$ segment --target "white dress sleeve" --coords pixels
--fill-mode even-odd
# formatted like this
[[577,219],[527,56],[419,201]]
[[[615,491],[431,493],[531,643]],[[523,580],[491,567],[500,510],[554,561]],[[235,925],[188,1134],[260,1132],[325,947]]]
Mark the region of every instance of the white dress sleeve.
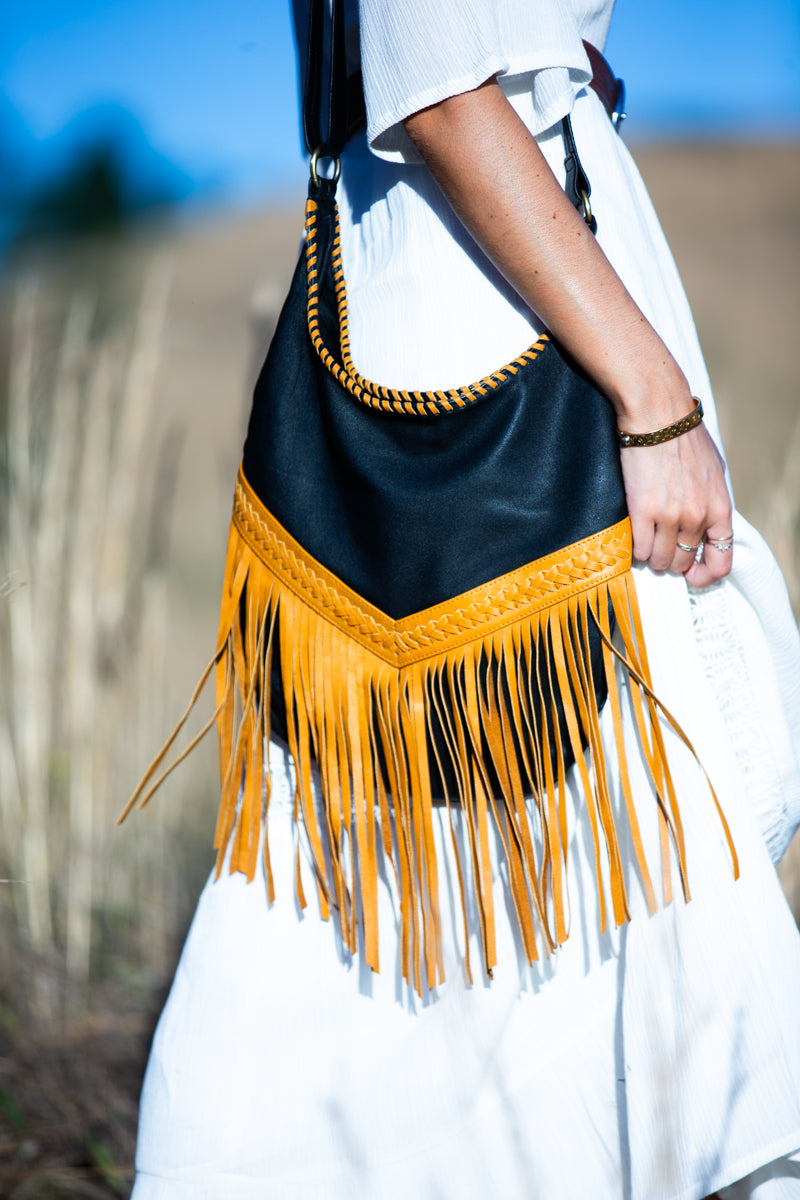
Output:
[[497,76],[502,87],[532,133],[536,134],[548,128],[570,111],[574,97],[588,82],[592,75],[582,43],[583,37],[602,48],[613,8],[613,0],[391,0],[359,0],[362,68],[367,108],[369,146],[377,156],[396,161],[417,161],[416,154],[400,122],[409,115],[447,97],[473,89],[492,76]]

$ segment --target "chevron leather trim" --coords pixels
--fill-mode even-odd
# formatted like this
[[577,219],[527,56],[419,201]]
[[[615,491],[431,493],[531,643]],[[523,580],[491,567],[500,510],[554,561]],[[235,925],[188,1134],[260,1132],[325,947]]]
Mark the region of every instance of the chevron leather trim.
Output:
[[602,584],[631,569],[632,538],[628,519],[543,558],[477,587],[440,604],[396,621],[353,591],[302,548],[259,501],[240,469],[234,494],[233,521],[243,539],[284,584],[322,616],[391,665],[399,667],[443,653],[496,632],[522,618],[532,616],[544,608]]

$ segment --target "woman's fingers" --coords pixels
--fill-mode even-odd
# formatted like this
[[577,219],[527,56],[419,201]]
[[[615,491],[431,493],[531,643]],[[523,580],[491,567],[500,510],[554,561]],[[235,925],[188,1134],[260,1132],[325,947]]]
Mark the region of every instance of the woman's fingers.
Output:
[[703,546],[703,532],[695,530],[690,533],[683,530],[678,533],[673,559],[670,565],[669,570],[677,574],[686,574],[691,568],[702,552]]
[[711,528],[707,531],[703,549],[702,557],[685,572],[687,582],[696,587],[704,587],[726,576],[731,570],[734,546],[730,523],[729,522],[726,533],[722,535],[717,528]]
[[731,535],[732,507],[724,476],[724,464],[713,442],[702,425],[686,434],[660,446],[622,449],[622,465],[634,542],[634,557],[657,571],[671,571],[685,576],[693,586],[704,587],[725,576],[730,570],[733,549]]
[[631,507],[630,497],[628,497],[628,505],[633,537],[633,559],[639,562],[649,562],[653,551],[656,530],[655,521],[646,514],[641,514]]
[[672,569],[675,558],[678,535],[677,521],[670,519],[656,525],[652,551],[648,562],[652,569],[658,571],[664,571]]

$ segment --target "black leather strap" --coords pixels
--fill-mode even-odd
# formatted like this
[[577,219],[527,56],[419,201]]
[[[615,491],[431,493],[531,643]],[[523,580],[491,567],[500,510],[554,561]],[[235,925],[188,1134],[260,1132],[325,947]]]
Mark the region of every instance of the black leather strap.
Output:
[[[579,159],[570,116],[566,115],[562,121],[562,130],[566,153],[564,161],[566,170],[565,192],[575,206],[580,209],[584,208],[585,216],[586,202],[591,195],[591,185]],[[592,214],[586,221],[593,234],[597,232],[597,222]]]
[[314,0],[310,0],[305,77],[304,86],[302,117],[304,140],[307,149],[311,154],[321,140],[320,120],[320,99],[322,66],[321,61],[321,47],[322,31],[317,27],[322,17],[322,4]]
[[[303,102],[303,128],[306,147],[310,154],[319,149],[324,156],[336,157],[341,153],[352,130],[350,126],[360,123],[363,98],[360,86],[360,74],[352,83],[353,96],[349,98],[346,64],[343,5],[342,0],[331,0],[328,27],[329,61],[327,97],[323,108],[324,50],[327,0],[309,0],[309,26],[306,73]],[[569,114],[561,121],[566,152],[565,161],[566,175],[565,190],[575,207],[584,209],[591,194],[591,184],[580,162],[570,119]],[[586,220],[593,233],[597,231],[597,220],[592,216]]]
[[[305,144],[309,153],[319,150],[324,156],[337,157],[346,144],[348,128],[347,107],[347,83],[343,5],[342,0],[331,0],[330,13],[326,0],[310,0],[307,56],[302,119]],[[324,88],[326,26],[329,52],[327,66],[327,95]]]

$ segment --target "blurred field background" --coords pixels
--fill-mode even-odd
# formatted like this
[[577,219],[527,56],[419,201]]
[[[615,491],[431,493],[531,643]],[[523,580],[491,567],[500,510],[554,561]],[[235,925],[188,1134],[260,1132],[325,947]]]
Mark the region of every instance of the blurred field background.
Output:
[[[152,203],[126,206],[124,182],[107,144],[97,144],[95,156],[66,156],[62,175],[42,189],[7,239],[0,301],[0,1197],[127,1196],[131,1184],[138,1093],[148,1041],[200,889],[210,869],[217,782],[213,739],[195,753],[143,814],[119,829],[113,824],[135,780],[180,713],[213,647],[231,496],[252,386],[295,261],[302,225],[301,165],[274,171],[281,184],[250,195],[245,205],[214,200],[186,211],[182,187],[151,192]],[[709,365],[739,507],[767,537],[782,564],[796,611],[800,610],[800,377],[796,348],[800,319],[800,141],[796,135],[733,137],[710,128],[688,140],[652,125],[649,139],[641,133],[634,149],[684,279]],[[800,846],[796,839],[780,871],[794,914],[800,915]],[[292,125],[293,108],[276,119]]]

